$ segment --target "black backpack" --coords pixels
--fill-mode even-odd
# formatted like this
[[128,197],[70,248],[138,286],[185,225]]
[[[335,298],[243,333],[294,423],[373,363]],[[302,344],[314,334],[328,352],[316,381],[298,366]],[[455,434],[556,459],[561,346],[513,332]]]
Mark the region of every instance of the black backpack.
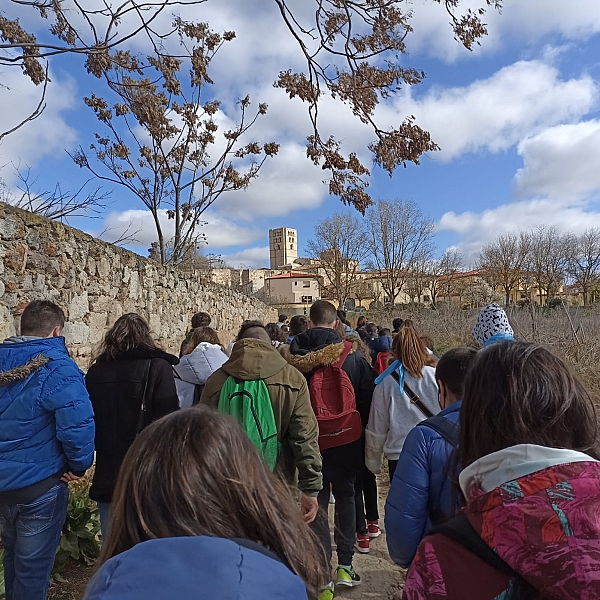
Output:
[[459,425],[442,416],[436,415],[425,420],[417,424],[417,426],[429,427],[439,434],[449,443],[455,448],[458,446],[459,438]]

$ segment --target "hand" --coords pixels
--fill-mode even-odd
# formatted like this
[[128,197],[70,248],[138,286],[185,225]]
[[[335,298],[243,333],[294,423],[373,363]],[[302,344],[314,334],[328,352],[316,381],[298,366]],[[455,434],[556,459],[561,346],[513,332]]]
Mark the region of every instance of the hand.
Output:
[[309,523],[313,522],[318,512],[319,508],[318,502],[316,497],[310,497],[302,494],[301,501],[301,509],[305,522]]
[[67,472],[61,477],[61,481],[67,483],[80,479],[81,478],[75,475],[71,472]]

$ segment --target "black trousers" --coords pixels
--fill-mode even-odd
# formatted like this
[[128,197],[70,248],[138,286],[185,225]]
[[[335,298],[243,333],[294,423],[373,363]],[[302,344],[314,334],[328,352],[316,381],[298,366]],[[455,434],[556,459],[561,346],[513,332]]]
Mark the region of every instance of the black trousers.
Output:
[[388,465],[389,475],[390,485],[391,485],[394,475],[396,469],[398,464],[398,460],[392,460],[388,459]]
[[355,483],[356,530],[357,533],[365,535],[367,531],[367,526],[366,521],[375,521],[379,519],[378,506],[378,497],[376,477],[371,471],[364,466],[357,476]]

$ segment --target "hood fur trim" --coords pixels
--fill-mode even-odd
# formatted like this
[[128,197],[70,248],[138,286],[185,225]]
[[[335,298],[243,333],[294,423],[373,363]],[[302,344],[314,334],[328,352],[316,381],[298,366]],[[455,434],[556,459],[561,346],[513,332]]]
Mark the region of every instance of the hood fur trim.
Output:
[[8,384],[25,379],[49,362],[49,358],[43,354],[39,354],[24,364],[13,368],[7,371],[0,372],[0,386],[8,385]]
[[[287,362],[303,373],[306,374],[311,372],[318,368],[332,365],[340,359],[344,349],[344,342],[329,345],[319,350],[312,351],[304,355],[295,355],[291,353],[289,344],[282,348],[280,352]],[[350,354],[354,353],[358,347],[358,343],[354,340]]]

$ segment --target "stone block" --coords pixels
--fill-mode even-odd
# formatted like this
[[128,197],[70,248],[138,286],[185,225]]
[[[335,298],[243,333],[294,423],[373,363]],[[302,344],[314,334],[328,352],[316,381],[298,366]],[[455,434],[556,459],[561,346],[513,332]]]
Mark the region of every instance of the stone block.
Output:
[[71,301],[69,307],[69,319],[73,321],[80,320],[89,312],[89,303],[87,290],[79,296],[74,296]]
[[67,344],[82,344],[88,342],[90,330],[87,324],[80,322],[72,322],[68,321],[65,325],[63,333]]

